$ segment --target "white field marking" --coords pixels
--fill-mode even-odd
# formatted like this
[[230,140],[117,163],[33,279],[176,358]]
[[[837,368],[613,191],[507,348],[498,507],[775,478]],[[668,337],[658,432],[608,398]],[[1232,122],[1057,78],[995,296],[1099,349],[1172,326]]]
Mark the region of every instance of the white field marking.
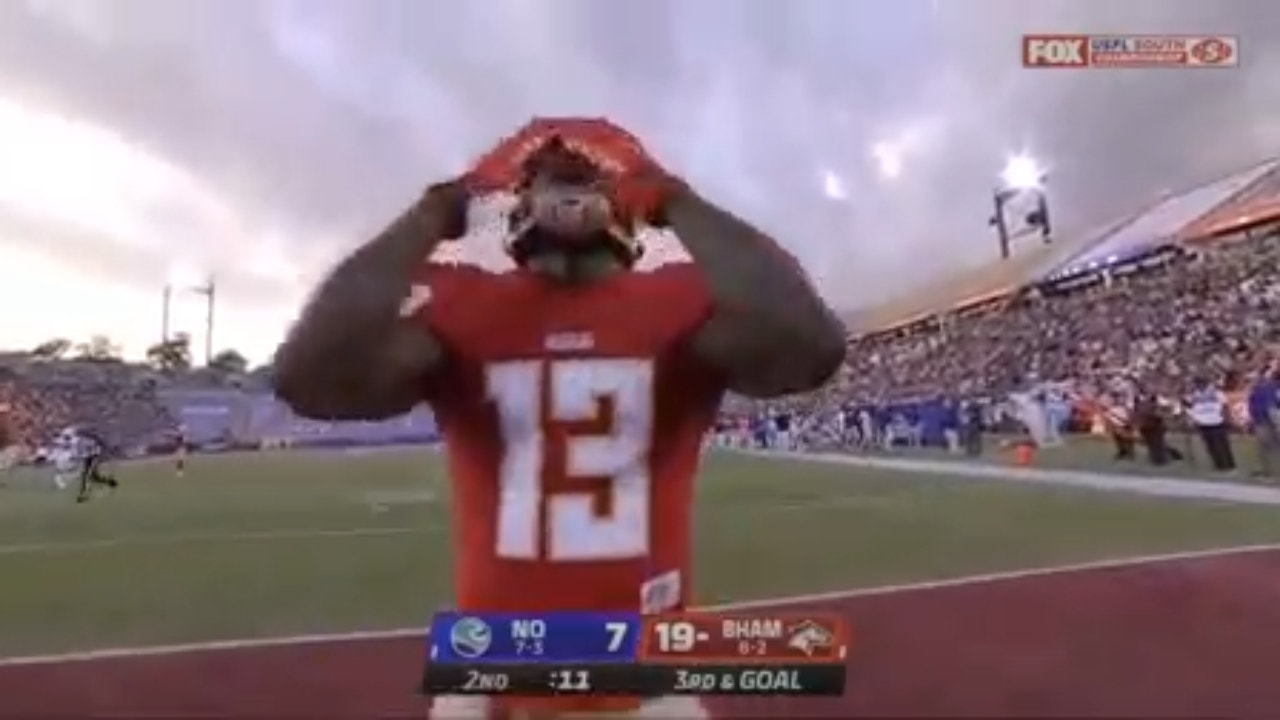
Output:
[[780,451],[734,450],[735,454],[777,461],[849,466],[878,469],[905,474],[924,474],[960,479],[990,480],[1042,485],[1070,486],[1108,492],[1196,500],[1207,500],[1262,505],[1280,505],[1280,488],[1253,486],[1240,483],[1151,476],[1127,476],[1118,474],[1065,469],[1009,467],[986,463],[895,457],[866,456],[831,453],[804,453]]
[[[410,527],[382,526],[305,530],[253,531],[222,533],[161,534],[150,536],[126,536],[78,541],[0,544],[0,557],[8,555],[44,554],[85,552],[131,546],[158,546],[194,543],[243,542],[267,542],[296,540],[352,538],[406,535],[439,531],[448,527],[444,521],[429,519]],[[736,513],[745,512],[767,514],[803,511],[838,510],[867,505],[867,501],[851,496],[838,496],[833,499],[784,502],[776,505],[745,504],[740,508],[731,508]],[[369,503],[370,511],[377,515],[391,506],[413,502],[427,503],[433,501],[420,494],[418,498],[402,498],[391,502]]]
[[437,501],[437,494],[432,490],[398,490],[394,491],[366,491],[357,502],[369,509],[372,513],[379,514],[387,511],[394,507],[433,504]]
[[[1280,551],[1280,543],[1275,543],[1115,558],[1088,562],[978,574],[947,579],[814,593],[726,603],[697,608],[702,611],[734,611],[768,609],[794,605],[800,606],[862,597],[923,592],[959,587],[1020,581],[1050,576],[1075,574]],[[414,627],[380,630],[229,640],[128,648],[115,648],[44,655],[18,656],[0,659],[0,668],[150,657],[302,645],[335,644],[426,637],[429,628]]]
[[824,500],[807,499],[781,500],[770,506],[759,508],[748,508],[748,512],[756,510],[768,513],[803,512],[808,513],[828,511],[842,511],[852,509],[873,509],[900,506],[904,504],[901,498],[873,495],[862,496],[854,495],[836,495]]
[[432,525],[425,524],[418,527],[372,527],[337,529],[258,531],[213,534],[190,534],[120,537],[68,542],[26,543],[0,545],[0,555],[36,554],[83,551],[114,548],[125,546],[163,545],[205,542],[244,542],[390,536],[417,533],[434,529]]
[[[358,448],[302,447],[232,450],[207,453],[199,452],[186,454],[185,459],[188,465],[194,462],[205,464],[214,464],[220,459],[239,460],[268,457],[289,457],[297,455],[305,455],[313,457],[326,455],[356,459],[360,457],[381,454],[414,454],[419,452],[436,453],[440,452],[439,443],[408,443]],[[116,462],[141,465],[173,465],[178,456],[173,453],[120,458]]]

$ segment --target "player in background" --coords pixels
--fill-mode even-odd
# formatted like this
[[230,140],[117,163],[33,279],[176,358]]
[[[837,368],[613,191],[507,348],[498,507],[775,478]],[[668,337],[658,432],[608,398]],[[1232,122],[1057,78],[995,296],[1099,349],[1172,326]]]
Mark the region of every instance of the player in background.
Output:
[[188,452],[188,435],[185,425],[180,424],[175,428],[174,435],[175,446],[174,450],[175,476],[178,478],[184,478]]
[[[485,157],[468,177],[433,186],[387,230],[343,261],[317,291],[275,356],[274,390],[297,414],[316,419],[377,420],[402,414],[424,399],[431,404],[444,435],[451,478],[456,606],[467,611],[678,610],[690,602],[693,484],[702,442],[727,388],[751,397],[769,397],[818,388],[836,371],[844,357],[845,331],[791,256],[748,223],[719,208],[658,165],[630,135],[603,120],[537,120]],[[517,268],[502,273],[428,261],[439,243],[466,235],[467,203],[473,195],[490,189],[517,195],[506,242]],[[621,712],[689,718],[705,715],[697,699],[580,698],[500,699],[500,712]],[[695,261],[635,271],[643,225],[669,225]],[[436,698],[435,717],[488,717],[493,707],[483,698]]]
[[78,475],[81,467],[80,442],[78,429],[72,426],[67,426],[56,435],[52,442],[48,459],[53,469],[53,483],[56,489],[61,490],[66,489],[69,485]]
[[119,484],[115,478],[103,472],[103,462],[111,451],[111,446],[98,434],[88,429],[82,429],[78,431],[76,440],[79,458],[79,488],[77,496],[77,503],[83,503],[91,499],[93,488],[107,488],[115,491]]

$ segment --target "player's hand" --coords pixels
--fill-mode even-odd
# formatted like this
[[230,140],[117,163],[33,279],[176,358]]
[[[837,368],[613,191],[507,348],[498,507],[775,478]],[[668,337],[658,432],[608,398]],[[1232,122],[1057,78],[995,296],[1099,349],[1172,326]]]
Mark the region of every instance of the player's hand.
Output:
[[472,194],[464,178],[430,185],[422,196],[419,206],[425,221],[439,236],[448,239],[458,239],[467,234],[467,216]]
[[683,182],[654,164],[640,167],[616,180],[611,192],[613,201],[624,217],[655,227],[668,227],[666,212],[668,204],[684,186]]

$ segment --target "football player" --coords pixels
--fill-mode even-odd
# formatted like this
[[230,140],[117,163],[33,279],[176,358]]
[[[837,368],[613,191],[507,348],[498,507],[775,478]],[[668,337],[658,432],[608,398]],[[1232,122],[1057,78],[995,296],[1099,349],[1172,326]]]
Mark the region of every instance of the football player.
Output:
[[96,487],[114,490],[119,486],[118,481],[112,476],[103,472],[103,462],[112,448],[101,436],[89,429],[80,429],[77,434],[78,453],[80,460],[79,490],[77,496],[77,503],[87,502],[92,496],[92,489]]
[[[844,360],[845,331],[791,256],[753,226],[714,205],[652,159],[635,138],[604,120],[569,119],[536,120],[487,156],[465,178],[433,186],[382,235],[355,251],[324,280],[275,356],[274,390],[296,413],[315,419],[372,420],[401,415],[423,400],[430,403],[444,435],[451,478],[457,607],[468,611],[677,610],[689,603],[693,485],[703,434],[711,427],[726,388],[751,397],[771,397],[820,387]],[[503,273],[428,260],[440,243],[466,235],[466,209],[472,196],[494,190],[517,194],[506,245],[517,266]],[[615,698],[503,700],[502,711],[615,711],[690,717],[702,711],[692,700]],[[640,271],[632,268],[643,250],[637,235],[645,225],[670,227],[695,261]],[[484,717],[493,707],[471,697],[436,700],[435,716]]]
[[180,424],[175,428],[173,437],[174,447],[175,474],[177,478],[181,478],[185,477],[186,462],[188,454],[189,444],[187,431],[185,424]]
[[53,481],[56,488],[60,490],[65,489],[71,479],[75,477],[80,467],[80,449],[79,432],[77,428],[69,426],[59,432],[53,439],[49,459],[53,469]]

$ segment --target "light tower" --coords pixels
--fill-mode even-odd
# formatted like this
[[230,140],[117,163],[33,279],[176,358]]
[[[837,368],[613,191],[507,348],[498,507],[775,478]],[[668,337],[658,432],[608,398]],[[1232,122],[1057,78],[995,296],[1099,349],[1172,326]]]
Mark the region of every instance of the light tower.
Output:
[[1009,229],[1007,215],[1008,204],[1017,198],[1034,195],[1035,207],[1022,218],[1029,227],[1038,229],[1044,243],[1048,244],[1053,240],[1045,185],[1047,174],[1035,159],[1025,154],[1021,154],[1009,158],[993,191],[994,213],[988,223],[996,229],[1002,259],[1008,259],[1011,253]]
[[176,293],[184,292],[202,296],[205,302],[205,324],[204,333],[206,365],[212,360],[217,290],[214,278],[211,274],[202,281],[193,281],[193,273],[175,270],[169,273],[169,277],[162,289],[161,328],[161,342],[167,342],[172,339],[171,327],[172,305]]

